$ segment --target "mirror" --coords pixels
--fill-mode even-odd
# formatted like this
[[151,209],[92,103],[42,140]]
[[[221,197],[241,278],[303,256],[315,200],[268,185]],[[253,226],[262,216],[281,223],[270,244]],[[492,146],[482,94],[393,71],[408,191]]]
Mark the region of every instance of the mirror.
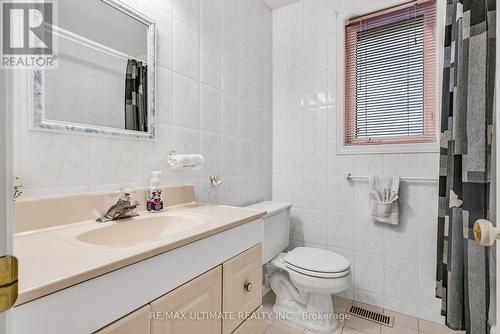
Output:
[[54,34],[58,41],[58,69],[33,71],[33,109],[34,113],[33,128],[54,131],[74,132],[155,139],[155,49],[155,36],[154,21],[116,0],[65,0],[58,2],[58,25],[54,27]]

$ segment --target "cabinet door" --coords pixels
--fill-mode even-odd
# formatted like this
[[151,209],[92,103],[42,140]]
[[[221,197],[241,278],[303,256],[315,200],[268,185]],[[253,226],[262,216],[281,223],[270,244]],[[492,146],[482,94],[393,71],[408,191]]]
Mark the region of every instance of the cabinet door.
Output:
[[[223,312],[230,312],[237,315],[241,312],[250,314],[262,304],[262,250],[260,244],[252,248],[227,261],[223,265]],[[223,334],[227,334],[231,333],[245,320],[244,317],[236,316],[232,318],[225,318],[223,322]]]
[[233,333],[234,334],[263,334],[264,332],[264,320],[257,317],[256,316],[260,312],[262,312],[262,307],[261,305],[254,313],[254,317],[252,317],[243,322]]
[[147,305],[140,309],[139,309],[120,319],[108,326],[94,333],[97,334],[150,334],[150,307],[151,306]]
[[195,333],[214,334],[221,334],[221,320],[199,319],[194,318],[194,316],[201,316],[204,312],[217,313],[221,313],[221,298],[222,268],[219,266],[185,284],[162,297],[151,303],[151,310],[153,313],[151,324],[152,334],[191,334]]

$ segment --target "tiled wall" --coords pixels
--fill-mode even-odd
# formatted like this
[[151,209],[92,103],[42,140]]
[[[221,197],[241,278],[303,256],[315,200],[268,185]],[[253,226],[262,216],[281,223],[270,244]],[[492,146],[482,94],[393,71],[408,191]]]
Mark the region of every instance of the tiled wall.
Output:
[[[262,0],[126,0],[129,4],[157,21],[157,87],[158,141],[154,142],[42,132],[28,130],[28,109],[27,80],[18,72],[16,76],[15,173],[23,179],[26,196],[37,196],[106,190],[116,190],[125,185],[140,187],[147,185],[150,170],[163,170],[163,184],[195,184],[199,200],[233,204],[243,204],[271,198],[272,156],[272,13]],[[206,156],[206,166],[199,172],[172,172],[167,165],[167,155],[172,150],[189,153],[200,152]],[[216,189],[208,181],[209,171],[219,174],[224,183]]]
[[[368,183],[364,181],[347,182],[345,175],[349,172],[358,175],[391,174],[409,177],[421,176],[438,178],[438,154],[397,154],[337,155],[337,114],[336,105],[337,57],[342,50],[337,49],[337,24],[339,17],[355,15],[355,10],[368,11],[393,5],[396,1],[362,1],[304,0],[273,11],[274,98],[273,199],[293,202],[291,238],[294,245],[303,244],[330,249],[347,257],[352,265],[354,276],[353,288],[345,294],[355,299],[431,320],[440,321],[440,301],[434,298],[434,277],[436,249],[437,185],[431,184],[402,182],[401,187],[401,220],[399,226],[387,226],[370,223],[368,215]],[[353,6],[340,8],[339,3]]]

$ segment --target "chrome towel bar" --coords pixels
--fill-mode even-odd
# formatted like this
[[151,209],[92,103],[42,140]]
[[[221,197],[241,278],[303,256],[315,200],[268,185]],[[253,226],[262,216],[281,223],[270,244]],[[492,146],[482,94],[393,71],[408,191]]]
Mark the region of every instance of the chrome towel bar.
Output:
[[[400,177],[401,182],[402,181],[413,182],[435,183],[436,183],[440,180],[437,178],[417,177]],[[346,176],[346,180],[368,180],[368,176],[355,176],[350,173],[349,172]]]

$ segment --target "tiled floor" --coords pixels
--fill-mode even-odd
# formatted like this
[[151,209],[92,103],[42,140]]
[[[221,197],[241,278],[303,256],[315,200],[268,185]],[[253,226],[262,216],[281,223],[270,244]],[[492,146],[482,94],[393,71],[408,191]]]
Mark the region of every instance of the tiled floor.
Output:
[[[442,325],[428,321],[386,310],[383,312],[394,316],[394,327],[390,328],[356,317],[352,317],[346,321],[342,321],[337,329],[333,334],[462,334],[466,332],[453,331]],[[265,334],[309,334],[312,333],[288,321],[287,320],[266,320],[266,329]],[[344,312],[351,301],[342,298],[334,297],[335,312],[339,313]],[[263,299],[264,312],[272,312],[272,306],[274,302],[274,294],[270,291]],[[374,306],[363,304],[365,306],[377,311],[383,310]]]

